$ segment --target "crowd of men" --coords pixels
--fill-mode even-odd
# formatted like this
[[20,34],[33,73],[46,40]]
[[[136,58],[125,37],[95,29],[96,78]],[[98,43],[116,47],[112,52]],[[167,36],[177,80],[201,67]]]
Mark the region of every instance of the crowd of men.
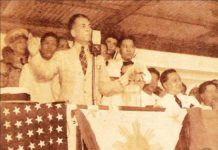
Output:
[[[9,87],[24,87],[28,89],[31,95],[31,100],[43,103],[47,102],[64,101],[75,104],[88,104],[118,106],[123,105],[144,107],[149,105],[165,107],[168,110],[197,107],[204,109],[217,109],[218,97],[218,79],[212,79],[203,83],[199,86],[194,88],[187,94],[187,89],[180,76],[175,69],[167,69],[161,73],[153,67],[149,68],[144,64],[142,64],[135,59],[135,51],[134,38],[127,36],[118,40],[115,35],[109,35],[101,46],[101,54],[96,56],[90,49],[90,43],[92,31],[91,23],[88,17],[82,14],[76,14],[71,17],[69,21],[68,28],[74,42],[73,46],[70,47],[67,40],[62,37],[58,37],[55,33],[51,32],[46,33],[41,37],[39,43],[26,29],[15,29],[10,31],[6,34],[5,41],[7,46],[2,49],[3,60],[0,61],[1,65],[0,84],[0,88]],[[160,81],[161,86],[157,86]]]

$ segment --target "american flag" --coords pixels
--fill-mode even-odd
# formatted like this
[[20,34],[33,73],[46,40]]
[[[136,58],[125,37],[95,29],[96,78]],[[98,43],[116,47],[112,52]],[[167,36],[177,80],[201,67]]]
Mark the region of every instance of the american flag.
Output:
[[3,150],[63,150],[68,150],[67,146],[66,119],[66,105],[63,103],[49,103],[45,104],[33,103],[0,103],[0,119],[1,117],[0,126],[0,149]]

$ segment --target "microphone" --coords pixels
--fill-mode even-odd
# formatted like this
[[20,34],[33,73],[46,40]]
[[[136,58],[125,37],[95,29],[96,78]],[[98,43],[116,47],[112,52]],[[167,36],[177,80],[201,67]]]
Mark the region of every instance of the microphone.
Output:
[[91,54],[94,54],[92,55],[97,56],[101,54],[101,32],[97,30],[93,30],[92,32],[91,39],[91,46],[90,50]]

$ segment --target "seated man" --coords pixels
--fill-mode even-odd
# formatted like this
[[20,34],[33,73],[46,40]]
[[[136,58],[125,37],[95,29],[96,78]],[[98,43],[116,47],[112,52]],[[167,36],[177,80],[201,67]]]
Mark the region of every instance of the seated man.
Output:
[[142,94],[142,98],[144,103],[142,105],[146,106],[147,105],[155,105],[158,99],[159,101],[160,97],[153,93],[155,92],[157,87],[158,87],[158,83],[160,76],[159,70],[158,72],[155,68],[148,68],[149,73],[150,71],[151,77],[151,82],[149,83],[144,85],[143,90],[144,92]]
[[200,105],[199,103],[194,97],[188,96],[181,94],[182,88],[182,83],[181,78],[177,72],[173,69],[167,69],[162,73],[160,77],[160,81],[162,85],[166,92],[166,95],[162,98],[159,100],[158,105],[159,105],[166,108],[166,110],[172,111],[176,111],[180,109],[181,108],[187,108],[196,107],[200,107]]
[[[42,103],[49,102],[53,102],[57,97],[59,85],[58,86],[59,79],[58,81],[58,76],[56,76],[52,79],[47,81],[38,79],[36,75],[30,68],[29,62],[28,64],[24,65],[24,66],[21,73],[20,80],[20,86],[28,89],[31,95],[33,101],[41,102]],[[57,48],[59,40],[56,34],[51,32],[47,32],[49,33],[45,33],[41,38],[41,45],[40,50],[39,50],[41,55],[44,60],[49,61],[57,50]]]
[[201,100],[202,109],[210,109],[208,110],[214,109],[215,106],[216,108],[216,104],[218,100],[218,90],[215,83],[211,81],[207,81],[203,83],[199,86],[199,92]]

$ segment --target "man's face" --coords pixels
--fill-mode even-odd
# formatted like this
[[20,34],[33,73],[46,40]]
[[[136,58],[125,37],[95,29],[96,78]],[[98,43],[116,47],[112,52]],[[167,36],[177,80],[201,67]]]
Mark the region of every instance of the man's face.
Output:
[[59,40],[58,49],[62,50],[70,48],[67,40],[65,39],[61,39]]
[[51,58],[52,58],[53,55],[57,49],[57,43],[58,45],[56,38],[52,37],[53,36],[48,36],[48,38],[47,36],[41,44],[41,48],[40,51],[41,55],[44,59],[49,60]]
[[168,74],[168,79],[163,85],[164,89],[165,87],[166,92],[171,94],[174,95],[179,94],[181,92],[182,86],[182,82],[180,76],[175,72],[171,72],[173,73]]
[[152,79],[151,77],[151,82],[149,83],[147,88],[149,88],[147,89],[153,93],[156,89],[157,88],[159,79],[157,74],[153,73],[151,73]]
[[2,54],[3,56],[4,62],[9,63],[13,63],[13,61],[14,53],[11,51],[6,51]]
[[75,41],[82,42],[89,42],[91,39],[91,34],[92,30],[90,22],[87,18],[81,17],[80,17],[76,19],[75,22],[72,27],[71,32],[72,36],[74,37]]
[[109,54],[113,54],[116,50],[117,44],[117,39],[110,37],[109,36],[106,40],[106,44],[108,49],[107,50],[108,55]]
[[21,36],[19,36],[19,38],[18,36],[12,44],[11,45],[12,50],[13,49],[15,53],[22,55],[24,55],[26,53],[27,47],[27,39],[25,37]]
[[133,41],[130,39],[126,39],[122,41],[120,49],[121,49],[121,55],[123,59],[123,60],[127,61],[131,60],[134,56],[135,52],[135,47]]
[[218,97],[217,96],[218,90],[216,86],[214,85],[207,85],[206,87],[206,91],[205,89],[204,93],[201,94],[201,96],[205,104],[211,106],[213,102],[215,102],[216,101]]

